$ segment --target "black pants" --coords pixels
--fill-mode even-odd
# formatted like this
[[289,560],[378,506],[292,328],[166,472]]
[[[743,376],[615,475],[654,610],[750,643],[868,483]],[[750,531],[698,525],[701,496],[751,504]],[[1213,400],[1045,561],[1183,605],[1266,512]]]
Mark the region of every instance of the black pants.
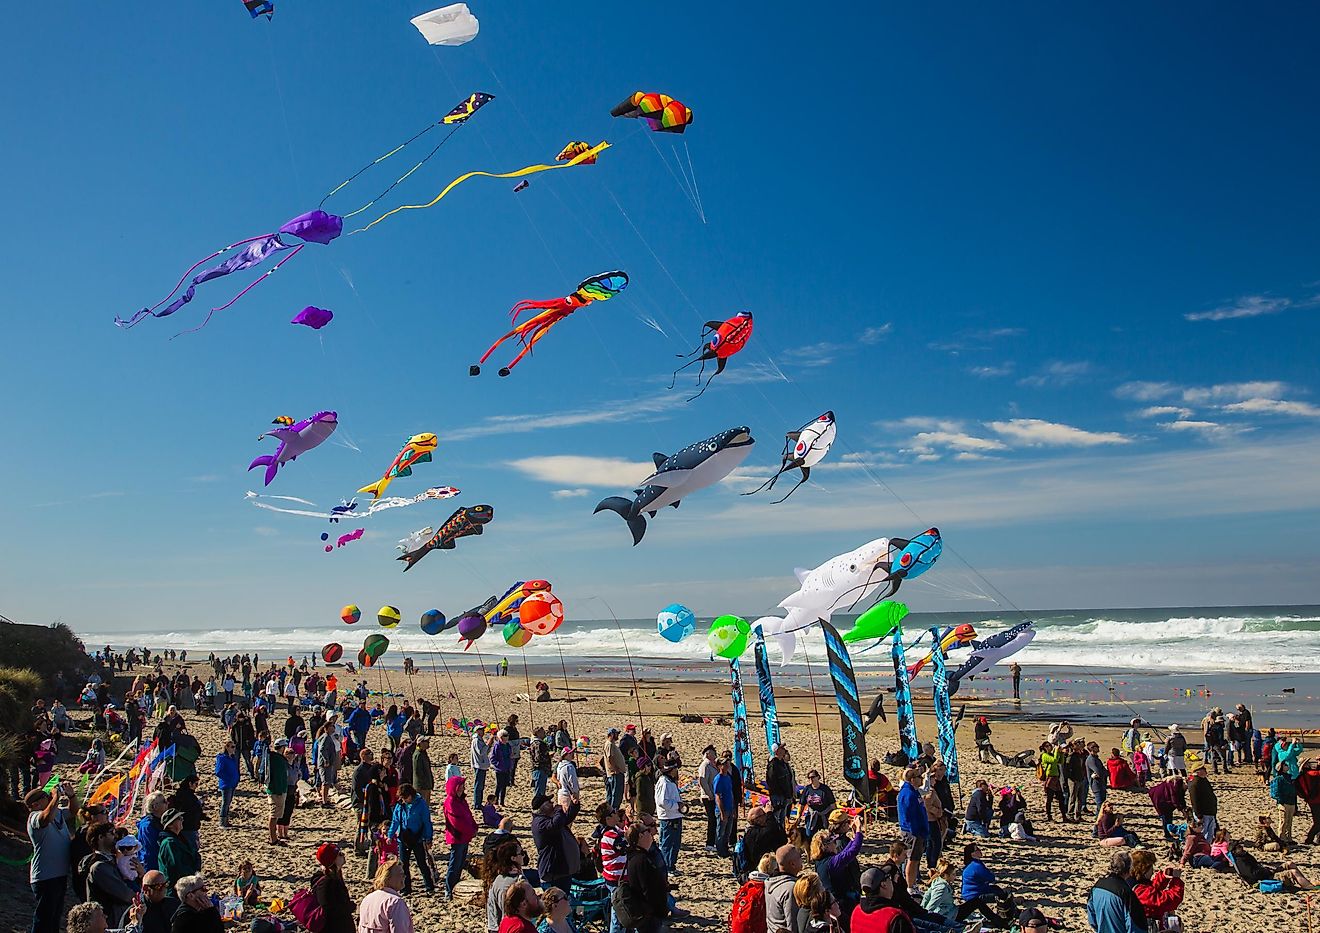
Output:
[[1045,784],[1045,802],[1044,806],[1046,819],[1052,821],[1051,808],[1051,801],[1058,800],[1060,819],[1067,819],[1067,812],[1065,799],[1059,784],[1058,780],[1051,780]]
[[1320,842],[1320,803],[1310,803],[1309,806],[1311,815],[1312,823],[1305,839],[1305,844],[1310,845]]
[[706,837],[705,846],[709,848],[716,845],[716,824],[717,826],[715,801],[710,799],[703,798],[701,802],[705,812],[706,822]]
[[399,857],[402,864],[404,875],[404,884],[402,892],[405,896],[410,894],[412,889],[411,883],[410,862],[415,860],[422,878],[424,888],[428,893],[434,890],[435,885],[426,849],[420,843],[411,847],[399,839]]
[[68,885],[67,875],[30,883],[36,901],[31,924],[31,933],[58,933],[63,913],[65,890]]
[[985,919],[987,925],[994,929],[1004,929],[1010,926],[1010,920],[998,914],[991,906],[990,898],[986,896],[979,896],[963,903],[957,910],[956,919],[958,923],[963,923],[974,911],[979,911]]

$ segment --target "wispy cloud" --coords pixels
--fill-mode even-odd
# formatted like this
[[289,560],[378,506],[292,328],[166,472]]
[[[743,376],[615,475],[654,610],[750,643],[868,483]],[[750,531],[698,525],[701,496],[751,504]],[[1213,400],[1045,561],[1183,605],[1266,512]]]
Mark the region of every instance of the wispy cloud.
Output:
[[103,499],[121,497],[127,494],[123,491],[106,491],[77,496],[63,500],[27,504],[27,508],[48,508],[76,504]]
[[1241,425],[1228,425],[1212,421],[1198,420],[1176,420],[1176,421],[1160,423],[1160,427],[1176,433],[1195,435],[1211,440],[1222,440],[1252,430],[1251,426]]
[[923,456],[937,453],[941,448],[960,452],[981,455],[991,452],[1008,450],[1008,445],[1001,441],[991,438],[979,437],[968,433],[945,431],[929,431],[916,434],[905,452],[911,452]]
[[1142,409],[1135,414],[1140,418],[1153,418],[1174,416],[1180,419],[1190,418],[1194,412],[1190,408],[1175,406],[1150,406]]
[[890,321],[878,326],[868,327],[857,337],[859,342],[866,345],[873,345],[880,342],[883,338],[890,334],[893,326]]
[[1053,361],[1044,366],[1036,373],[1018,380],[1018,385],[1033,387],[1053,387],[1070,385],[1080,381],[1093,372],[1093,365],[1086,361],[1067,362],[1063,361]]
[[973,329],[957,332],[951,337],[929,343],[928,347],[934,350],[946,352],[957,355],[963,352],[988,350],[997,341],[1025,334],[1025,329],[1014,327],[1000,327],[998,328]]
[[1307,308],[1320,306],[1320,295],[1312,296],[1308,298],[1296,300],[1290,298],[1261,295],[1248,295],[1222,306],[1206,311],[1188,313],[1183,316],[1189,321],[1218,321],[1251,318],[1278,314],[1293,308]]
[[979,378],[995,378],[1008,376],[1012,374],[1015,368],[1015,364],[1011,361],[998,365],[989,365],[972,367],[967,370],[968,373]]
[[554,490],[551,494],[552,498],[557,499],[581,498],[590,494],[590,489],[578,487],[580,488],[570,488]]
[[1172,399],[1195,405],[1235,402],[1253,398],[1276,398],[1289,392],[1289,384],[1278,381],[1253,381],[1194,386],[1166,382],[1144,381],[1122,383],[1114,392],[1117,397],[1137,401],[1156,401]]
[[613,458],[566,455],[549,455],[524,458],[505,462],[510,467],[537,481],[554,484],[570,490],[606,487],[624,487],[631,488],[654,471],[654,464],[636,462]]
[[885,338],[892,330],[892,323],[887,322],[881,325],[868,327],[861,332],[853,343],[840,343],[829,341],[821,341],[816,343],[792,347],[783,351],[781,356],[787,364],[808,367],[816,367],[830,365],[838,358],[858,351],[861,346],[875,345]]
[[453,441],[495,436],[526,433],[587,425],[608,423],[641,415],[663,415],[681,405],[684,397],[676,393],[637,399],[605,402],[598,406],[567,411],[490,416],[474,425],[449,429],[444,436]]
[[987,423],[991,429],[1019,444],[1027,446],[1066,447],[1090,447],[1131,443],[1132,438],[1116,432],[1093,432],[1065,424],[1035,419],[1013,419],[1006,421],[995,421]]
[[1320,418],[1320,407],[1307,402],[1257,397],[1223,406],[1223,410],[1227,412],[1250,414],[1275,414],[1309,418]]

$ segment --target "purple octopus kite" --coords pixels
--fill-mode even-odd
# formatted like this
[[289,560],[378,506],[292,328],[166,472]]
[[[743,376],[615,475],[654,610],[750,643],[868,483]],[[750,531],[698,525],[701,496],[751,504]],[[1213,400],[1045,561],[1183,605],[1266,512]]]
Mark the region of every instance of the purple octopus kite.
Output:
[[[326,245],[341,235],[344,221],[341,217],[318,210],[299,215],[282,225],[277,232],[241,240],[220,249],[191,266],[168,295],[154,306],[141,309],[126,320],[116,316],[115,323],[122,328],[132,327],[147,316],[162,317],[171,315],[193,299],[197,285],[259,265],[270,257],[285,250],[292,251],[226,303],[212,308],[201,325],[183,333],[195,331],[205,327],[213,313],[227,309],[265,278],[281,267],[309,242]],[[193,276],[186,290],[174,297],[193,271],[203,264],[229,251],[243,246],[239,254]],[[303,242],[291,243],[284,241],[287,236]]]
[[249,471],[259,466],[266,466],[264,485],[269,485],[276,475],[280,466],[295,459],[300,455],[318,446],[330,437],[337,427],[337,413],[333,411],[321,411],[311,417],[263,434],[258,439],[270,436],[277,438],[281,443],[274,454],[259,456],[248,467]]

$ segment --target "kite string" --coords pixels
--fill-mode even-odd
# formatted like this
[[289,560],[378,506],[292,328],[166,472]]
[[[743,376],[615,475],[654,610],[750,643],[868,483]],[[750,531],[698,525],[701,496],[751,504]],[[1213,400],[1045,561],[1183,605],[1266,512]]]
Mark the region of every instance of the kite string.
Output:
[[470,643],[476,650],[482,675],[485,682],[490,700],[492,712],[492,722],[498,720],[498,714],[492,688],[489,681],[490,679],[485,667],[484,659],[475,640]]
[[443,652],[438,652],[432,651],[432,657],[433,671],[435,657],[438,655],[451,684],[451,689],[458,705],[461,720],[466,720],[466,716],[462,706],[461,693],[458,689],[451,670],[449,669],[444,657]]
[[822,774],[826,773],[825,759],[820,721],[820,716],[814,683],[814,677],[810,660],[810,652],[804,636],[803,647],[809,681],[809,686],[814,714],[816,729],[818,749]]
[[528,712],[529,728],[535,730],[533,698],[526,653],[524,644],[520,649],[522,656],[529,708]]
[[568,709],[571,728],[574,733],[576,733],[576,728],[571,693],[563,651],[561,637],[555,637],[556,644],[561,662],[561,667],[563,674],[566,698],[566,702]]
[[639,728],[645,728],[644,720],[640,698],[640,692],[636,678],[633,664],[621,624],[611,607],[604,598],[597,596],[587,597],[596,600],[603,604],[612,617],[618,631],[628,665],[632,687],[637,709]]

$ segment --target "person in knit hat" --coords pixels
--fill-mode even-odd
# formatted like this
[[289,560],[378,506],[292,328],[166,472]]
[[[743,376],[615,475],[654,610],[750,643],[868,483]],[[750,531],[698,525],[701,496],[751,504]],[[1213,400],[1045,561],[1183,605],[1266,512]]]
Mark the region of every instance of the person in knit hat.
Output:
[[323,910],[326,922],[323,933],[355,933],[354,908],[342,874],[345,857],[338,845],[329,842],[319,845],[314,856],[320,868],[311,880],[311,887],[319,905]]

